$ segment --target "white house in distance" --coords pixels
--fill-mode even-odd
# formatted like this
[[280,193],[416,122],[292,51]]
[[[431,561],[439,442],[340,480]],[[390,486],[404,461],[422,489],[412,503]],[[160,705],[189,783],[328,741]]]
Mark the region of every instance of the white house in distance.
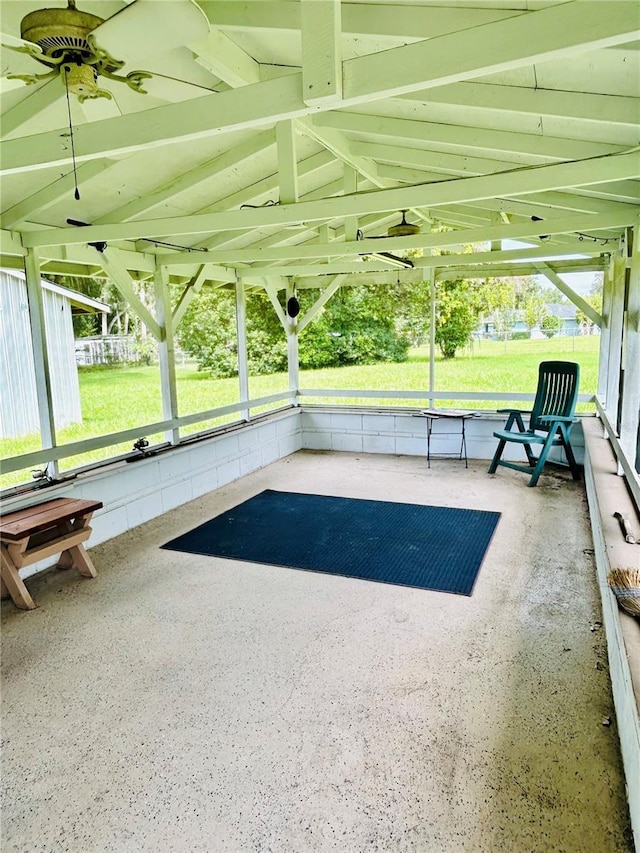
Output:
[[[3,390],[0,408],[0,438],[13,438],[38,432],[40,428],[29,309],[25,276],[17,270],[0,270],[0,386]],[[41,279],[48,356],[50,365],[54,417],[58,429],[82,421],[82,416],[78,377],[75,354],[72,314],[79,313],[109,312],[109,306],[77,292]]]

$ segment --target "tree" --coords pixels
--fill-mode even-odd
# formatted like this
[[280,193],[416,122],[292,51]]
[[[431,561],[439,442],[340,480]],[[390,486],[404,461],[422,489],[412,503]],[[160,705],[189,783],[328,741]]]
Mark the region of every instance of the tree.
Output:
[[457,350],[468,343],[475,328],[478,320],[474,297],[470,283],[465,280],[446,280],[439,283],[437,289],[437,298],[435,340],[445,359],[454,358]]
[[[396,330],[392,300],[387,289],[362,286],[342,288],[326,305],[318,317],[304,329],[299,338],[299,364],[304,369],[308,369],[349,364],[368,364],[384,361],[401,361],[406,359],[410,341]],[[223,289],[202,293],[191,303],[176,334],[181,347],[196,358],[199,368],[220,378],[235,375],[238,371],[235,308],[233,294]],[[253,294],[247,300],[247,353],[249,372],[253,375],[284,371],[287,366],[287,345],[285,332],[268,298],[263,294]],[[302,317],[320,294],[316,291],[306,290],[299,295]]]
[[541,329],[547,338],[551,338],[561,330],[562,326],[562,320],[554,314],[548,313],[543,318],[541,324]]
[[537,295],[530,295],[525,303],[524,310],[524,317],[525,323],[530,331],[541,324],[546,312],[545,304],[542,296]]

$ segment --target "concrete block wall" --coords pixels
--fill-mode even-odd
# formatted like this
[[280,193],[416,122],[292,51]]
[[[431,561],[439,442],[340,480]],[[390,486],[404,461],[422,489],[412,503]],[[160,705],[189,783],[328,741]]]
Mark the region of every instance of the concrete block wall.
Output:
[[[90,546],[99,544],[215,489],[301,449],[361,452],[426,457],[426,419],[408,411],[301,407],[278,412],[251,423],[232,427],[208,439],[184,445],[132,463],[120,462],[80,475],[74,480],[62,483],[3,502],[3,512],[61,497],[69,497],[101,500],[105,506],[93,516]],[[502,416],[489,414],[466,422],[467,452],[471,459],[490,459],[497,444],[492,432],[505,422]],[[431,447],[432,453],[460,454],[460,421],[443,420],[436,424]],[[582,429],[578,423],[571,435],[578,462],[584,457]],[[51,559],[27,568],[22,574],[26,577],[46,568],[56,561]],[[509,447],[505,458],[523,461],[523,449]]]
[[[426,456],[427,419],[409,411],[352,409],[302,408],[302,446],[307,449]],[[489,413],[467,421],[465,427],[468,458],[491,460],[497,444],[492,432],[504,426],[505,416]],[[459,454],[461,445],[461,420],[443,419],[435,422],[431,440],[431,454]],[[572,446],[578,462],[582,463],[584,456],[584,445],[581,424],[577,423],[572,430]],[[525,462],[524,449],[514,444],[508,444],[503,455],[503,459]],[[561,451],[554,451],[551,457],[552,461],[564,461]]]
[[[293,453],[302,448],[301,414],[299,409],[291,409],[252,423],[233,428],[209,439],[182,446],[132,463],[120,462],[80,475],[76,479],[3,502],[3,513],[40,502],[63,497],[100,500],[105,506],[94,514],[91,523],[93,531],[88,547],[99,544],[251,472]],[[25,578],[57,562],[54,558],[34,564],[21,573]]]

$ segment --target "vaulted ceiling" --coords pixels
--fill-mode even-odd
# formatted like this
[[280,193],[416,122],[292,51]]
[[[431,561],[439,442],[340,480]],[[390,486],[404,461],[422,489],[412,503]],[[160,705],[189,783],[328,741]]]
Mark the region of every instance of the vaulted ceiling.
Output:
[[[78,0],[79,9],[107,20],[95,28],[95,44],[120,63],[94,82],[111,97],[77,98],[94,84],[64,69],[29,84],[10,75],[48,74],[50,68],[22,49],[21,20],[43,5],[35,0],[13,0],[2,9],[2,263],[17,266],[26,247],[37,247],[44,271],[102,272],[101,254],[87,243],[106,241],[119,261],[135,277],[153,272],[154,256],[160,254],[178,280],[198,274],[217,281],[266,276],[311,277],[359,271],[364,253],[442,248],[452,253],[469,244],[495,249],[490,259],[496,268],[510,259],[499,242],[520,239],[532,247],[523,254],[537,264],[547,258],[591,258],[606,250],[640,214],[640,5],[634,0],[401,0],[392,3],[326,0],[134,0]],[[389,240],[386,229],[400,221],[400,210],[421,227],[419,234]],[[371,259],[366,270],[390,269],[385,256]],[[86,229],[69,224],[68,219],[89,224]]]

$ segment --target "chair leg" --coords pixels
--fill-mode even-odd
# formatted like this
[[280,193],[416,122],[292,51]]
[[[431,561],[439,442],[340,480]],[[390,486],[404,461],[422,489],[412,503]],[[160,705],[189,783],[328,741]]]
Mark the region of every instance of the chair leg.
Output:
[[577,463],[569,440],[563,436],[563,448],[574,480],[581,480],[581,475],[579,467]]
[[499,442],[488,470],[488,473],[492,474],[495,473],[506,444],[506,440],[502,439]]
[[535,467],[537,462],[537,458],[532,451],[529,444],[524,444],[524,449],[527,456],[528,462],[531,468]]
[[553,444],[554,438],[553,433],[550,432],[547,437],[543,446],[540,454],[535,465],[535,467],[528,485],[530,487],[536,486],[540,475],[543,469],[550,451],[554,445]]

